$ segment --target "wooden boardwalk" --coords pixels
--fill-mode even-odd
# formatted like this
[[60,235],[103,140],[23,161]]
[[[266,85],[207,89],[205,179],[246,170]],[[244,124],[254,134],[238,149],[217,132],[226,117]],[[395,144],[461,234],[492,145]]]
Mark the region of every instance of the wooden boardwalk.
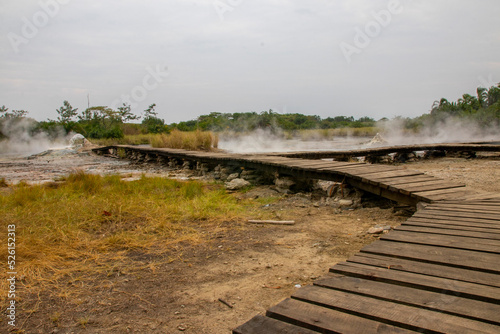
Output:
[[294,158],[313,159],[335,158],[336,159],[346,159],[354,157],[369,156],[380,156],[392,153],[409,153],[419,151],[432,151],[455,152],[469,152],[474,154],[477,152],[500,152],[500,145],[496,142],[492,142],[490,143],[465,143],[443,144],[429,144],[407,145],[389,146],[375,147],[360,149],[337,151],[316,151],[288,152],[284,153],[280,152],[267,154],[270,155]]
[[232,154],[222,153],[189,151],[178,149],[160,149],[120,145],[94,149],[94,151],[102,153],[110,151],[124,150],[129,158],[141,161],[157,161],[173,159],[202,163],[212,167],[223,165],[247,168],[269,173],[290,176],[297,178],[328,180],[347,183],[356,188],[399,202],[415,206],[419,201],[429,202],[446,199],[460,199],[472,194],[461,184],[447,181],[427,175],[421,172],[407,169],[399,166],[369,164],[357,162],[346,162],[314,160],[276,156]]
[[294,177],[340,181],[395,201],[415,205],[419,202],[432,203],[417,212],[399,227],[364,248],[353,257],[332,267],[327,275],[311,285],[298,289],[294,295],[266,311],[266,315],[258,315],[234,330],[233,334],[300,333],[305,334],[320,333],[500,333],[500,194],[470,192],[461,184],[453,183],[397,166],[313,160],[276,156],[194,152],[181,150],[140,148],[129,146],[98,148],[102,152],[123,149],[129,158],[144,161],[187,160],[212,166],[221,165],[242,167]]
[[313,285],[300,288],[294,295],[268,310],[265,316],[257,316],[234,330],[234,334],[297,333],[406,333],[414,332],[437,333],[500,333],[500,200],[464,200],[460,201],[442,201],[429,205],[393,231],[363,249],[353,257],[332,267],[326,276],[315,281]]

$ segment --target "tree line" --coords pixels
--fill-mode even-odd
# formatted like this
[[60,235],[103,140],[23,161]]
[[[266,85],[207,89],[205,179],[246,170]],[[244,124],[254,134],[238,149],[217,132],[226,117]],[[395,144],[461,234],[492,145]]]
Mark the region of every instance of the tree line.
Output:
[[[10,112],[8,108],[4,106],[0,107],[0,138],[8,137],[7,127],[14,128],[21,128],[33,135],[42,132],[46,133],[50,136],[55,138],[63,131],[66,133],[75,132],[79,133],[88,138],[96,139],[105,138],[123,138],[125,134],[154,133],[166,132],[168,130],[163,119],[158,118],[158,114],[155,110],[157,104],[152,104],[145,110],[141,116],[131,113],[131,105],[125,104],[115,110],[105,106],[98,106],[90,107],[79,113],[77,108],[73,108],[71,104],[65,100],[60,108],[56,109],[58,116],[56,120],[47,119],[49,120],[39,122],[27,117],[28,112],[24,110],[14,110]],[[142,123],[133,123],[142,119]]]
[[418,132],[419,129],[426,126],[432,126],[437,127],[446,120],[451,119],[459,120],[466,124],[471,123],[483,128],[500,127],[500,82],[496,85],[488,88],[478,87],[475,95],[466,93],[455,101],[449,101],[445,97],[433,102],[430,113],[414,118],[408,118],[404,119],[404,124],[406,128]]
[[[5,130],[6,126],[19,124],[26,120],[31,120],[29,129],[32,133],[45,132],[54,137],[62,131],[80,133],[88,138],[121,138],[128,134],[144,134],[169,132],[174,129],[185,131],[201,130],[218,132],[223,131],[243,132],[258,129],[284,130],[288,131],[308,129],[320,129],[373,127],[377,125],[377,121],[369,117],[363,117],[356,119],[351,116],[338,116],[323,118],[316,115],[305,115],[297,113],[280,114],[271,110],[259,112],[227,113],[213,112],[206,115],[202,115],[193,120],[172,123],[167,125],[163,119],[159,118],[156,109],[156,104],[152,104],[139,116],[131,112],[131,106],[126,103],[114,110],[106,106],[90,107],[80,112],[65,100],[62,106],[56,110],[58,116],[56,120],[49,120],[38,122],[28,117],[28,111],[22,110],[10,110],[4,106],[0,107],[0,139],[8,136]],[[438,126],[444,120],[452,117],[467,121],[474,122],[481,127],[500,126],[500,83],[489,88],[478,87],[475,95],[465,94],[456,101],[448,101],[445,97],[435,101],[432,105],[430,112],[415,118],[396,117],[402,120],[405,128],[416,131],[425,126],[431,125]]]

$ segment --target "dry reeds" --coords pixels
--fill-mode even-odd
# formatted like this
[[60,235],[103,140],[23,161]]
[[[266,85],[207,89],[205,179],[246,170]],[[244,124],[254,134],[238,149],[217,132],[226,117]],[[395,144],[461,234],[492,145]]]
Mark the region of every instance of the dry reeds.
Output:
[[189,132],[185,132],[175,129],[169,134],[161,134],[153,136],[150,138],[152,146],[158,148],[173,148],[190,150],[211,151],[218,147],[218,135],[211,132],[198,130]]

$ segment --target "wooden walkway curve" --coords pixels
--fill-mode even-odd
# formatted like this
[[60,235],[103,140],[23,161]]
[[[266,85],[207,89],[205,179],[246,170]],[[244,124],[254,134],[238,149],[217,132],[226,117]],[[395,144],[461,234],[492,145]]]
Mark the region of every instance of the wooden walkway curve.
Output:
[[397,166],[313,160],[276,156],[194,152],[180,150],[141,148],[130,146],[112,146],[94,150],[99,153],[123,149],[129,158],[146,161],[158,161],[168,159],[190,160],[215,166],[220,164],[238,166],[296,177],[342,181],[364,190],[396,201],[415,205],[419,202],[430,203],[397,228],[366,247],[345,262],[334,265],[326,276],[315,281],[313,285],[301,288],[289,298],[270,308],[265,315],[257,315],[246,323],[233,330],[234,334],[288,333],[292,334],[335,333],[500,333],[500,194],[470,192],[461,184],[453,183]]
[[265,316],[257,316],[234,330],[234,334],[297,333],[399,333],[421,332],[428,333],[500,333],[500,199],[482,200],[440,201],[420,210],[398,228],[374,242],[346,261],[335,265],[326,276],[315,281],[313,285],[300,288],[294,295],[268,310]]

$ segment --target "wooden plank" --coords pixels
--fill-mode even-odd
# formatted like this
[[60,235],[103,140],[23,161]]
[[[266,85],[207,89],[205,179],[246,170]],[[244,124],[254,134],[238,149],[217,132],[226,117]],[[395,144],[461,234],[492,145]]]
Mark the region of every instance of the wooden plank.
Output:
[[353,166],[357,165],[358,166],[365,166],[368,164],[362,163],[350,163],[346,162],[324,161],[320,161],[320,162],[312,160],[303,160],[300,162],[296,162],[292,163],[288,162],[285,164],[288,166],[298,167],[312,169],[316,169],[328,167],[334,167]]
[[244,324],[240,326],[232,331],[233,334],[274,334],[278,333],[289,334],[317,334],[317,332],[301,327],[300,327],[287,323],[271,318],[260,315],[258,315],[253,318]]
[[475,206],[469,206],[447,205],[443,205],[439,203],[434,203],[425,208],[428,209],[447,211],[460,212],[479,213],[484,213],[500,215],[500,207]]
[[[462,219],[452,218],[442,219],[430,217],[420,216],[413,216],[407,220],[404,224],[419,225],[420,223],[433,224],[438,227],[442,226],[448,228],[453,228],[469,230],[465,227],[469,227],[476,230],[481,229],[486,232],[492,232],[500,230],[500,224],[489,223],[484,221],[480,222],[474,222],[467,219]],[[428,226],[426,225],[420,225],[422,226]]]
[[443,181],[443,180],[431,176],[423,175],[417,175],[419,176],[415,176],[405,177],[406,176],[393,178],[376,179],[376,181],[389,185],[393,185],[391,186],[402,184],[413,184],[421,182],[436,181]]
[[470,218],[490,220],[496,221],[500,221],[500,215],[493,213],[473,213],[454,211],[448,211],[444,210],[434,209],[431,206],[430,208],[426,208],[424,209],[425,213],[431,214],[435,216],[457,217],[464,218]]
[[468,197],[468,200],[490,200],[497,201],[499,198],[500,200],[500,194],[492,193],[487,194],[481,193],[482,194],[478,194]]
[[493,304],[450,295],[386,283],[346,276],[335,277],[332,275],[315,281],[313,285],[379,299],[387,301],[399,303],[410,306],[414,306],[480,321],[487,321],[496,325],[500,325],[500,305]]
[[497,304],[499,303],[500,289],[490,286],[461,281],[439,277],[433,277],[415,273],[399,271],[355,263],[349,262],[347,263],[340,263],[331,268],[330,272],[338,274],[399,285],[445,294],[449,294],[471,299]]
[[317,168],[317,170],[324,171],[328,171],[345,174],[354,175],[369,174],[380,173],[390,171],[396,171],[400,168],[383,168],[378,166],[370,165],[365,165],[363,166],[355,166],[335,167],[331,167]]
[[357,175],[365,177],[369,177],[373,175],[373,174],[378,175],[382,172],[396,171],[400,171],[402,169],[397,167],[390,168],[384,167],[381,169],[375,169],[358,172],[355,174]]
[[323,333],[414,333],[416,332],[393,326],[359,316],[297,300],[295,299],[285,299],[285,300],[269,309],[266,314],[267,316]]
[[366,182],[379,186],[386,189],[390,186],[396,186],[399,184],[404,184],[408,182],[412,182],[425,181],[435,180],[435,178],[428,176],[423,175],[411,176],[406,176],[387,178],[377,179],[379,178],[373,178],[374,175],[367,175],[369,176],[362,179]]
[[436,246],[457,249],[461,249],[477,251],[498,254],[500,254],[500,241],[496,240],[486,239],[476,240],[478,239],[462,236],[456,236],[433,234],[408,231],[395,230],[381,237],[380,240],[385,240],[413,244]]
[[384,182],[392,178],[408,177],[417,176],[422,176],[426,175],[422,172],[418,171],[403,169],[398,171],[385,172],[375,175],[374,175],[369,178],[375,182],[375,183]]
[[412,259],[432,263],[448,265],[456,267],[500,274],[500,261],[498,261],[498,255],[487,253],[468,250],[454,249],[415,244],[407,244],[403,243],[380,240],[362,248],[361,252],[368,253],[392,256],[401,258]]
[[470,191],[461,187],[457,188],[453,188],[432,191],[422,192],[412,192],[411,196],[420,200],[427,201],[436,201],[452,199],[459,199],[464,197],[471,192]]
[[499,222],[496,220],[487,219],[483,218],[458,217],[446,215],[440,215],[434,214],[429,211],[417,211],[412,218],[429,218],[437,220],[457,221],[475,223],[479,223],[494,228],[500,226]]
[[452,229],[443,228],[443,226],[435,227],[413,226],[405,224],[396,228],[396,231],[404,231],[425,233],[445,235],[456,236],[462,236],[471,238],[476,240],[477,243],[482,241],[476,239],[483,239],[500,240],[500,230],[496,231],[499,233],[487,233],[483,232],[471,231]]
[[367,265],[385,268],[392,270],[415,273],[424,275],[444,278],[496,287],[500,287],[500,281],[497,274],[486,273],[474,270],[458,268],[442,265],[392,257],[388,256],[364,253],[358,253],[347,260],[347,261]]
[[441,181],[435,180],[437,181],[425,182],[425,183],[409,185],[401,184],[393,186],[389,186],[389,189],[393,189],[393,190],[408,194],[412,192],[425,192],[445,189],[454,188],[464,187],[466,186],[457,183],[453,183],[445,181]]
[[437,201],[447,200],[452,198],[455,199],[462,199],[470,193],[470,191],[463,188],[456,188],[459,189],[464,189],[462,190],[458,190],[451,192],[447,193],[435,194],[425,197],[426,201],[430,201],[430,203],[433,203]]
[[292,298],[314,303],[325,307],[337,309],[363,316],[393,325],[402,327],[405,326],[412,330],[422,330],[440,333],[494,333],[498,334],[500,331],[500,326],[477,321],[443,313],[406,305],[335,290],[322,288],[317,286],[307,286],[297,291]]
[[465,200],[467,201],[459,200],[448,200],[441,203],[444,205],[448,204],[467,205],[477,205],[490,206],[496,207],[500,206],[500,201],[488,200]]

